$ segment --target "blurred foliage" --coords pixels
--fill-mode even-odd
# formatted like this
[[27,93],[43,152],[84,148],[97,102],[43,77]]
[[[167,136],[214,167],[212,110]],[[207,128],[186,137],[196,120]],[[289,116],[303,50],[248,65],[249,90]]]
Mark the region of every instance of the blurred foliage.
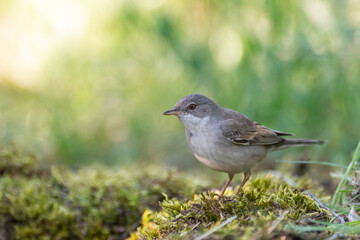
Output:
[[[195,93],[205,94],[224,107],[232,108],[271,128],[294,133],[299,137],[326,139],[327,144],[319,149],[313,160],[326,160],[345,164],[359,136],[360,112],[357,107],[360,102],[360,4],[356,1],[229,1],[197,1],[127,0],[121,1],[107,0],[99,4],[94,1],[64,2],[69,4],[65,10],[58,7],[54,13],[63,12],[64,30],[80,25],[76,32],[81,32],[82,36],[51,45],[49,52],[39,76],[26,75],[25,79],[33,79],[34,84],[23,84],[9,75],[0,74],[0,143],[15,142],[25,149],[32,149],[46,156],[47,161],[59,160],[73,165],[98,161],[109,164],[118,163],[131,163],[137,160],[176,162],[183,167],[194,163],[185,144],[182,126],[176,119],[161,116],[162,112],[169,109],[184,95]],[[47,25],[46,18],[25,18],[26,14],[18,7],[23,4],[14,0],[9,6],[8,14],[22,13],[18,21],[23,22],[39,21],[39,28]],[[79,24],[82,18],[65,21],[67,14],[76,13],[77,8],[83,13],[86,24]],[[13,62],[19,74],[26,69]],[[0,23],[12,23],[10,18],[0,18]],[[28,56],[30,60],[36,61],[36,53]],[[45,39],[37,44],[46,43],[51,40]]]

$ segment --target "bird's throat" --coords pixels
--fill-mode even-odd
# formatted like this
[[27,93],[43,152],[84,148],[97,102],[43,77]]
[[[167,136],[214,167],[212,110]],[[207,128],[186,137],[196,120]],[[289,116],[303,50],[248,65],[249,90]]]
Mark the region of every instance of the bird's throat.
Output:
[[180,116],[179,117],[179,118],[182,123],[187,131],[189,131],[193,133],[200,129],[201,128],[208,122],[209,118],[208,116],[203,118],[200,118],[190,114],[185,114]]

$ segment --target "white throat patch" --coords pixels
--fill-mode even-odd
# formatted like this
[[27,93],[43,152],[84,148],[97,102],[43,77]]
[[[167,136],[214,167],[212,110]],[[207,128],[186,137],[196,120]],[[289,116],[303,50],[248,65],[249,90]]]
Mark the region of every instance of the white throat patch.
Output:
[[208,122],[209,118],[209,116],[203,118],[199,118],[194,116],[190,114],[179,115],[180,122],[181,121],[186,129],[192,130],[196,128],[200,128],[201,127]]

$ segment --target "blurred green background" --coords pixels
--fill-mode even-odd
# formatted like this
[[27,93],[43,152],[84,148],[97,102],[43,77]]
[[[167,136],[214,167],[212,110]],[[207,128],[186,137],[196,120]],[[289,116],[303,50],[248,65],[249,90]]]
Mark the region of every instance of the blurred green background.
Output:
[[183,127],[176,118],[162,116],[162,112],[171,108],[179,99],[188,94],[199,93],[206,95],[222,106],[234,109],[271,128],[293,133],[298,137],[325,139],[328,143],[322,147],[296,149],[271,155],[270,158],[296,160],[306,151],[310,152],[311,160],[347,164],[360,136],[360,1],[271,1],[133,0],[77,1],[14,0],[0,2],[0,145],[12,143],[36,153],[46,162],[67,164],[74,166],[92,163],[129,165],[139,161],[149,164],[167,163],[166,165],[183,169],[199,166],[186,146]]

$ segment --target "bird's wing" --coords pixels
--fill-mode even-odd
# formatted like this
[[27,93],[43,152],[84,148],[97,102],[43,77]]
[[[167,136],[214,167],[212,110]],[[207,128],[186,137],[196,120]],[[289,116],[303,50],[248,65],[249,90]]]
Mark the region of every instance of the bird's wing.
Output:
[[225,121],[220,124],[220,128],[224,137],[228,140],[234,144],[241,145],[271,145],[279,143],[285,140],[279,136],[289,136],[293,134],[291,134],[278,131],[267,128],[260,124],[252,121],[248,118],[238,121],[231,119]]

